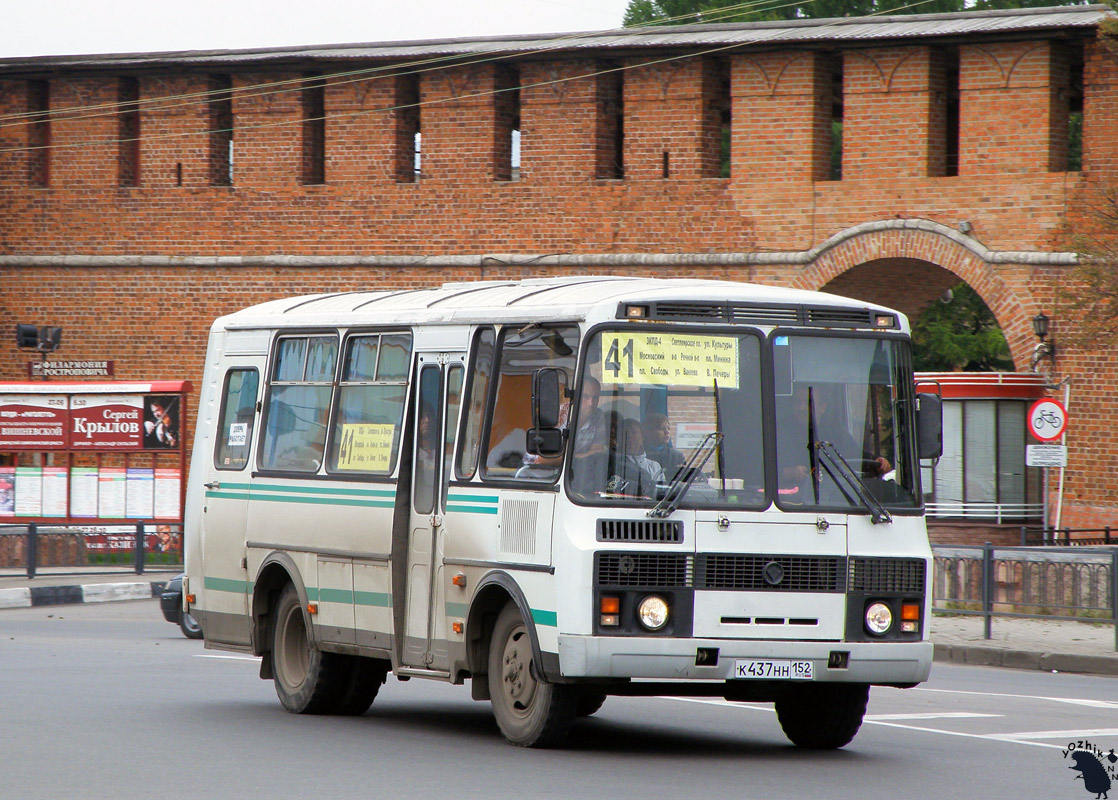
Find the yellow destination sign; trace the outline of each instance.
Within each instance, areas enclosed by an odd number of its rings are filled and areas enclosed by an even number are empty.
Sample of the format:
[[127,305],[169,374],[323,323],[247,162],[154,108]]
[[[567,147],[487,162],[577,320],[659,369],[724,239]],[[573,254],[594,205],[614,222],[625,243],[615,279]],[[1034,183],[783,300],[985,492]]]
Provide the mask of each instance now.
[[391,464],[395,425],[391,424],[343,424],[337,465],[339,469],[387,473],[391,468]]
[[700,386],[712,386],[716,380],[719,388],[738,388],[739,362],[738,337],[649,332],[609,332],[602,335],[602,381],[608,383]]

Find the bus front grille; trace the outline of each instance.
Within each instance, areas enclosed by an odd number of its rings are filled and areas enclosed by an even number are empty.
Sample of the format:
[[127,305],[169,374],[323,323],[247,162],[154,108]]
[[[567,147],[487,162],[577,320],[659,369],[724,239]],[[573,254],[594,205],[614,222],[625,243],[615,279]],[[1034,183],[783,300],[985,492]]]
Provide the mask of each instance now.
[[827,593],[844,591],[844,558],[840,556],[819,557],[727,554],[708,554],[699,556],[697,568],[697,588],[711,590],[807,592]]
[[907,558],[885,558],[851,557],[849,561],[849,585],[851,591],[872,593],[881,592],[895,592],[922,596],[925,590],[926,572],[926,563],[923,559]]
[[693,573],[693,556],[681,553],[634,553],[600,552],[595,555],[595,583],[600,586],[629,587],[686,587],[692,585]]

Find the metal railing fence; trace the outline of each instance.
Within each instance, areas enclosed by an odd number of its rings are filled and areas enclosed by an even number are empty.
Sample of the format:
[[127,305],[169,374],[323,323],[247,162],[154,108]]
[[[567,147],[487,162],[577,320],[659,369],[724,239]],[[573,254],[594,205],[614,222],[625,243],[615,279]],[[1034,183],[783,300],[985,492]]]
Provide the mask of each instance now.
[[993,617],[1026,617],[1108,623],[1115,625],[1115,648],[1118,652],[1118,547],[997,547],[988,543],[980,546],[934,546],[933,611],[984,616],[985,638],[990,640]]
[[19,570],[34,579],[40,568],[51,567],[53,574],[86,573],[92,568],[132,568],[138,575],[146,571],[182,571],[182,524],[177,522],[138,522],[132,525],[90,530],[76,527],[30,523],[18,525],[0,525],[0,571]]

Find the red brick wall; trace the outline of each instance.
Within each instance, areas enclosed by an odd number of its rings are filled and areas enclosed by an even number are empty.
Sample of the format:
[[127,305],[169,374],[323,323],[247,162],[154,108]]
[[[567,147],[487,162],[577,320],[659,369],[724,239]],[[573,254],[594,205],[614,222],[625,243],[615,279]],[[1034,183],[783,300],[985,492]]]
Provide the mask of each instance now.
[[[607,63],[563,53],[519,62],[521,163],[520,180],[507,181],[510,100],[494,92],[511,79],[492,63],[423,72],[419,79],[424,178],[400,183],[403,119],[395,76],[380,72],[374,80],[327,79],[326,184],[300,185],[302,107],[298,91],[247,91],[250,86],[304,77],[305,71],[234,73],[234,186],[212,187],[209,172],[209,108],[194,97],[209,86],[207,75],[169,70],[141,75],[141,186],[118,187],[117,118],[111,114],[64,120],[63,109],[116,101],[115,76],[56,78],[50,82],[55,145],[50,188],[27,187],[27,152],[0,152],[0,312],[4,319],[64,326],[63,358],[113,358],[120,378],[199,378],[206,328],[215,316],[264,299],[297,293],[413,285],[425,282],[573,271],[500,268],[500,254],[579,254],[754,253],[758,263],[628,269],[635,274],[710,276],[841,292],[921,308],[954,276],[972,283],[992,308],[1006,332],[1019,370],[1026,368],[1033,343],[1028,318],[1044,308],[1060,342],[1059,374],[1075,376],[1063,524],[1103,524],[1118,508],[1118,454],[1110,436],[1118,387],[1118,355],[1074,347],[1056,310],[1055,289],[1067,280],[1068,268],[1018,258],[987,260],[983,252],[1063,250],[1067,209],[1081,207],[1097,183],[1118,178],[1118,59],[1090,42],[1086,48],[1084,172],[1063,174],[1065,102],[1067,50],[1044,42],[975,43],[960,45],[960,176],[942,178],[944,53],[921,44],[844,54],[844,179],[828,181],[833,59],[818,52],[789,50],[728,56],[733,112],[731,179],[718,178],[718,64],[713,56],[631,68],[624,73],[625,179],[597,180],[597,156],[609,142],[602,115],[604,81],[590,76]],[[128,257],[391,256],[414,257],[496,253],[485,269],[209,266],[27,266],[20,256]],[[865,232],[821,248],[830,238],[868,222],[928,220],[953,229],[965,219],[972,237],[962,244],[939,229]],[[0,80],[0,115],[27,111],[27,81]],[[0,379],[22,379],[27,356],[0,347]],[[0,123],[0,151],[26,146],[27,126]],[[663,178],[663,153],[669,153],[669,178]]]

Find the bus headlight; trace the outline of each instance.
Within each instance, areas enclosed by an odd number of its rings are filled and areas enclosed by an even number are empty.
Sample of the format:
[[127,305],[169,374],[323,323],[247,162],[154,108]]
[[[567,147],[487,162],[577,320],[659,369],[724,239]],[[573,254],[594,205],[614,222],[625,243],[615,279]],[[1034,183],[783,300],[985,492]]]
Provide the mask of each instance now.
[[887,604],[880,602],[874,602],[866,609],[865,618],[865,623],[868,631],[877,635],[882,635],[889,631],[893,622],[893,615],[891,609]]
[[639,620],[644,627],[651,631],[659,630],[665,626],[669,618],[669,607],[667,602],[659,596],[651,595],[643,599],[640,603],[637,610]]

